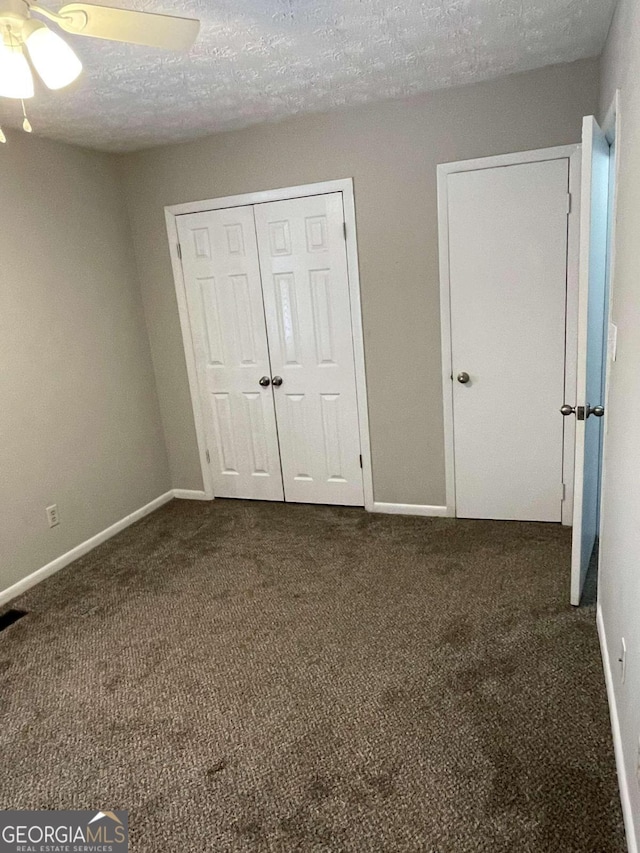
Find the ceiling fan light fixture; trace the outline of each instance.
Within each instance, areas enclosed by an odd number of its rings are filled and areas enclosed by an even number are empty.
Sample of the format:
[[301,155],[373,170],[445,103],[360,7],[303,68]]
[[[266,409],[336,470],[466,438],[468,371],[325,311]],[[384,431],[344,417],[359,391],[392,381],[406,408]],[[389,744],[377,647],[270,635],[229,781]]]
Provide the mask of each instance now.
[[34,97],[34,88],[33,75],[20,44],[10,44],[0,41],[0,96],[15,99],[28,99]]
[[[71,84],[82,73],[82,63],[71,47],[55,32],[51,30],[41,21],[30,17],[34,13],[53,22],[66,33],[158,48],[186,50],[194,43],[200,27],[199,20],[79,2],[68,3],[56,12],[31,0],[0,0],[0,96],[22,101],[24,132],[31,133],[32,129],[23,101],[34,97],[34,80],[31,64],[49,90],[59,90]],[[0,127],[0,144],[7,142]]]
[[82,70],[82,63],[71,47],[57,34],[40,22],[30,19],[23,29],[23,37],[33,65],[45,84],[49,89],[56,90],[63,88],[73,82],[80,74]]

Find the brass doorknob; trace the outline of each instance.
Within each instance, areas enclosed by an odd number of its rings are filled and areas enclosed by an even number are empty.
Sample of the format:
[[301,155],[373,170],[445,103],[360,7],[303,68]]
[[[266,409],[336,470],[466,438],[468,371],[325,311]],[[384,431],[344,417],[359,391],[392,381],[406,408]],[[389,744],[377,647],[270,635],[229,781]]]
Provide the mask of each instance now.
[[462,384],[465,384],[469,382],[470,378],[469,374],[468,373],[463,371],[464,372],[460,372],[457,376],[457,381]]

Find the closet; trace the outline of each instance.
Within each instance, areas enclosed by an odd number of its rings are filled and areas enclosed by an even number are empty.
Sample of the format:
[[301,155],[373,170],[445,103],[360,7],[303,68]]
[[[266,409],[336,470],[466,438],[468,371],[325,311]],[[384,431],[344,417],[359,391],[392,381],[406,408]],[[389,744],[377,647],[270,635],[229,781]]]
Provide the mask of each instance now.
[[364,505],[356,382],[342,192],[334,193],[179,215],[177,221],[190,329],[211,465],[215,496],[343,505]]

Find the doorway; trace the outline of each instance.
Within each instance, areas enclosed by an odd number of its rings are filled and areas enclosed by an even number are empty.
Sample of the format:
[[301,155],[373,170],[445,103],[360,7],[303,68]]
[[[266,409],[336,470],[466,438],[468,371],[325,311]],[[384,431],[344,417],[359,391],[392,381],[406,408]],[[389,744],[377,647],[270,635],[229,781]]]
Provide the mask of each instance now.
[[175,249],[173,263],[193,405],[207,496],[366,506],[373,504],[352,181],[345,180],[175,206],[166,210],[169,237]]
[[568,146],[438,166],[443,374],[448,513],[463,518],[571,522],[575,426],[559,415],[559,409],[575,389],[575,336],[577,313],[579,182],[579,146]]

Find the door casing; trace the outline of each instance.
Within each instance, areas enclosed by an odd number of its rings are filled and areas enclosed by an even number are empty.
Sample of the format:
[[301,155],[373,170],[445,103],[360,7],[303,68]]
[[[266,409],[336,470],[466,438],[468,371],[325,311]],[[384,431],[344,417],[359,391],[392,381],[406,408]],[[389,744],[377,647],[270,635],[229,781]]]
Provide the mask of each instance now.
[[[452,361],[448,207],[447,179],[450,174],[558,159],[569,159],[569,190],[571,197],[571,207],[567,217],[567,284],[565,362],[565,402],[575,406],[576,391],[579,241],[581,146],[576,144],[442,164],[437,168],[438,197],[440,296],[443,406],[444,422],[446,489],[446,515],[453,518],[456,514]],[[575,422],[565,424],[563,447],[563,466],[562,475],[565,486],[565,496],[562,506],[562,525],[570,525],[573,517],[573,500],[575,433]],[[533,405],[534,401],[522,400],[524,405]]]
[[365,507],[369,511],[374,511],[372,471],[361,304],[353,182],[351,178],[337,180],[184,203],[165,207],[165,218],[190,391],[204,491],[201,499],[214,500],[214,489],[208,454],[204,416],[197,377],[196,362],[192,338],[179,245],[177,217],[186,214],[279,201],[338,192],[342,193],[346,233],[346,247],[351,315],[351,324],[354,352],[357,402]]
[[[613,314],[613,288],[615,280],[617,208],[619,184],[620,162],[621,97],[620,90],[616,89],[614,96],[607,111],[602,127],[610,146],[615,143],[613,166],[613,197],[610,204],[610,211],[612,219],[608,246],[609,256],[608,260],[609,268],[609,297],[607,323],[607,341],[605,357],[605,401],[605,414],[609,409],[609,392],[611,385],[612,354],[610,350],[609,334],[611,329]],[[600,483],[599,531],[597,547],[598,551],[598,559],[600,562],[600,544],[603,539],[603,523],[602,500],[606,470],[606,440],[609,420],[607,415],[604,420],[602,435]],[[609,192],[612,188],[610,184]]]

